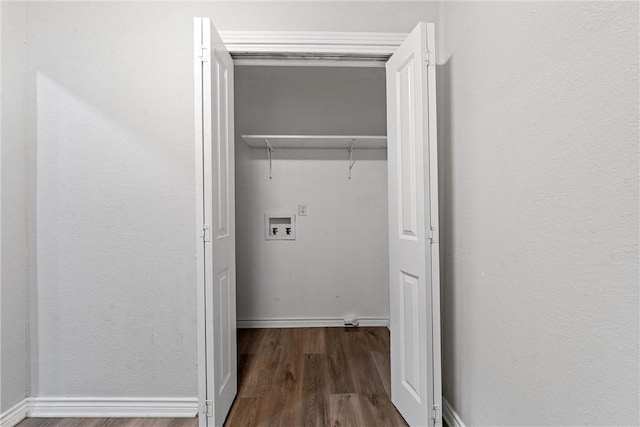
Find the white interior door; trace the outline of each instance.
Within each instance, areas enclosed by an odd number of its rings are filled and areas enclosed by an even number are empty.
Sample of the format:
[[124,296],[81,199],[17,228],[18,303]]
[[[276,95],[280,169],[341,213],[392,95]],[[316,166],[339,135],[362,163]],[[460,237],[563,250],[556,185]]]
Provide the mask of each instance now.
[[389,206],[391,369],[391,396],[393,402],[408,423],[413,426],[430,426],[441,422],[440,325],[437,165],[434,49],[434,24],[420,23],[388,61],[386,66],[387,92]]
[[199,325],[199,376],[200,426],[222,425],[237,393],[235,235],[235,212],[233,96],[233,62],[220,37],[208,18],[195,18],[196,161],[198,247],[197,254],[199,319],[204,319]]

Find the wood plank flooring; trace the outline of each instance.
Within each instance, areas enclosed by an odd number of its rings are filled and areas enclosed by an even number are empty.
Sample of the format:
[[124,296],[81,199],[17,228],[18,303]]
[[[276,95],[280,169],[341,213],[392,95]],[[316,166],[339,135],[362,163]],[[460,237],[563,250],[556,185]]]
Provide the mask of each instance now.
[[[335,427],[360,426],[403,426],[407,425],[390,401],[389,333],[387,328],[360,327],[350,328],[238,329],[238,351],[239,373],[238,394],[225,423],[226,427],[274,426],[290,427],[305,426],[330,426]],[[75,418],[31,418],[19,423],[20,427],[197,427],[197,418]]]
[[264,426],[401,426],[407,425],[390,401],[389,333],[387,328],[360,327],[350,328],[245,329],[238,332],[239,376],[238,395],[230,412],[225,425],[229,427]]

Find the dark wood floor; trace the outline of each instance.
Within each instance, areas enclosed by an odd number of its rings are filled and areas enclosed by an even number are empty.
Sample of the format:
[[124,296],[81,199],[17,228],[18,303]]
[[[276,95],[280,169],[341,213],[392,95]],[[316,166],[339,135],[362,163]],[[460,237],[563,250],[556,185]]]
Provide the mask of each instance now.
[[226,426],[403,426],[407,425],[390,401],[389,333],[387,328],[358,327],[351,328],[246,329],[238,332],[239,373],[238,395],[227,419]]
[[[389,333],[387,328],[358,327],[352,328],[243,329],[238,331],[239,377],[238,394],[225,425],[229,427],[270,426],[294,427],[299,426],[403,426],[407,425],[390,401]],[[31,418],[20,423],[18,427],[197,427],[197,418],[166,419],[150,418]]]

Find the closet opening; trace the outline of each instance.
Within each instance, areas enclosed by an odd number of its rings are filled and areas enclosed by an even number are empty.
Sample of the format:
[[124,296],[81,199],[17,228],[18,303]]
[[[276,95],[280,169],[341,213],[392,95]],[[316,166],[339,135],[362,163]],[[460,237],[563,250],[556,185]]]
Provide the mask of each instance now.
[[236,314],[238,328],[267,327],[342,326],[345,320],[356,319],[361,326],[387,326],[389,316],[388,261],[388,228],[385,69],[378,67],[235,66],[235,150]]
[[[238,393],[227,419],[228,425],[246,425],[248,415],[273,425],[328,424],[353,419],[372,426],[382,418],[397,426],[404,422],[389,398],[389,270],[385,68],[379,67],[248,66],[234,66],[235,157],[236,311],[238,334]],[[375,396],[376,406],[369,400]],[[337,413],[337,404],[344,413]]]
[[[229,48],[207,18],[195,18],[195,124],[198,323],[198,382],[201,426],[221,425],[235,413],[272,424],[299,425],[309,416],[322,416],[311,423],[370,424],[399,417],[412,425],[434,425],[441,422],[438,208],[434,41],[434,25],[419,23],[410,34],[237,32],[225,35]],[[231,406],[244,402],[245,407],[234,410]]]

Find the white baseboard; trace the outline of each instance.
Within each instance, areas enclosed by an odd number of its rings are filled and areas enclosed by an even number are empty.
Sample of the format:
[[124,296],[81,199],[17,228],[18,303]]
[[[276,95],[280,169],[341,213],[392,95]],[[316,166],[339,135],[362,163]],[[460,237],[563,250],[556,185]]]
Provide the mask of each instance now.
[[25,398],[6,411],[0,415],[0,426],[5,427],[13,427],[21,421],[27,417],[29,401],[29,398]]
[[[344,318],[263,318],[261,319],[250,319],[236,320],[237,328],[286,328],[309,327],[344,327]],[[359,317],[359,326],[388,326],[389,318],[367,317]]]
[[443,417],[447,423],[449,427],[466,427],[459,415],[453,408],[445,398],[442,399],[443,407]]
[[29,399],[28,412],[28,417],[80,417],[84,418],[95,417],[168,417],[172,418],[185,417],[195,417],[198,410],[198,398],[113,398],[93,397],[36,397]]

